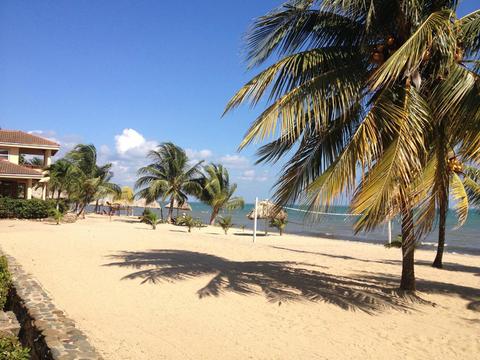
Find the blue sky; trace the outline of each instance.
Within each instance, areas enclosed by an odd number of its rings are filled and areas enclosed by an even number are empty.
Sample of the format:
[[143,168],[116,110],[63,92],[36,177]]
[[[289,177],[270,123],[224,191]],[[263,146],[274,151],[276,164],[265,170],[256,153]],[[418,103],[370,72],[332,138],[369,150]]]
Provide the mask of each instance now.
[[[245,107],[222,119],[221,114],[230,96],[256,72],[247,72],[241,53],[242,36],[252,20],[279,5],[282,1],[264,0],[221,1],[217,0],[170,2],[121,0],[109,1],[33,1],[3,0],[0,5],[0,127],[40,132],[61,142],[65,150],[77,142],[95,143],[103,160],[114,162],[117,182],[131,185],[137,168],[145,163],[145,151],[160,142],[172,141],[187,149],[191,157],[222,162],[231,169],[232,177],[239,185],[239,194],[250,200],[256,196],[267,197],[278,172],[278,167],[254,167],[254,147],[237,154],[236,149],[249,124],[257,112]],[[460,15],[475,10],[475,0],[465,0],[461,6]]]

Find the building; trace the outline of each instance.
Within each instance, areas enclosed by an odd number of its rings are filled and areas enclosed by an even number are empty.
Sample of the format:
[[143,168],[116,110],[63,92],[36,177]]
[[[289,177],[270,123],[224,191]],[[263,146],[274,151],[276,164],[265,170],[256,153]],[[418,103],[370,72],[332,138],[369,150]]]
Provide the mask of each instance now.
[[[32,199],[32,190],[37,187],[42,187],[42,198],[45,199],[46,195],[46,184],[49,178],[44,176],[43,169],[47,167],[51,164],[51,158],[59,151],[60,145],[54,142],[38,136],[21,131],[0,129],[0,196],[6,197]],[[36,166],[25,164],[22,160],[27,155],[32,155],[40,157],[43,161],[43,166]]]

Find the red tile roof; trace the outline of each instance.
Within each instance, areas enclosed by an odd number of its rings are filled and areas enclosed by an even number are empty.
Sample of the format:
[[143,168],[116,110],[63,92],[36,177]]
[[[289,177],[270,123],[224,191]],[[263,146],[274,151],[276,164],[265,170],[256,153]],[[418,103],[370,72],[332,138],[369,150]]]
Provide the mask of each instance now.
[[15,164],[8,161],[4,159],[0,159],[0,176],[3,175],[12,175],[32,177],[43,177],[42,172],[35,170],[31,168]]
[[39,136],[28,133],[22,131],[14,130],[6,130],[0,129],[0,143],[12,143],[22,145],[27,145],[32,146],[36,145],[41,146],[58,147],[61,146],[57,143],[46,139]]

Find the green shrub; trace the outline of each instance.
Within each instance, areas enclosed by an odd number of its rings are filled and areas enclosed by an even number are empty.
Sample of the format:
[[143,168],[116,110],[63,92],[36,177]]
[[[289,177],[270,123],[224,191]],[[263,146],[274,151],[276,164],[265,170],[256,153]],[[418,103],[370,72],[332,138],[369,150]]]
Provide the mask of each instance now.
[[50,211],[50,216],[55,220],[57,225],[61,225],[60,224],[63,219],[64,215],[60,210],[58,210],[55,208]]
[[184,215],[176,218],[176,225],[182,226],[186,226],[188,228],[188,232],[191,232],[191,229],[195,227],[200,228],[203,226],[203,225],[200,219],[193,218],[192,216],[188,215]]
[[270,220],[270,224],[269,225],[278,229],[279,231],[280,236],[282,236],[287,225],[288,221],[284,218],[275,218]]
[[0,260],[0,310],[4,310],[3,309],[7,300],[8,293],[12,283],[11,276],[11,275],[8,268],[8,262],[6,257],[1,255]]
[[29,348],[23,348],[16,338],[9,337],[0,338],[0,360],[26,360],[30,359],[29,352]]
[[[0,198],[0,218],[8,218],[31,219],[41,219],[49,217],[56,208],[56,201],[52,200],[28,199],[30,200],[22,199]],[[59,204],[59,211],[63,213],[67,210],[67,205],[63,200]]]
[[[398,234],[400,235],[397,235],[396,239],[392,240],[392,242],[390,243],[386,243],[383,245],[387,248],[397,248],[401,249],[402,247],[402,241],[403,243],[402,235]],[[420,246],[420,242],[417,241],[415,244],[415,249],[419,247],[417,246]]]
[[157,225],[160,221],[157,214],[151,211],[144,211],[144,215],[142,216],[141,221],[152,226],[152,229],[155,230]]
[[233,216],[227,216],[223,217],[220,217],[218,220],[218,224],[221,226],[225,233],[226,236],[227,234],[229,229],[233,226],[232,217]]

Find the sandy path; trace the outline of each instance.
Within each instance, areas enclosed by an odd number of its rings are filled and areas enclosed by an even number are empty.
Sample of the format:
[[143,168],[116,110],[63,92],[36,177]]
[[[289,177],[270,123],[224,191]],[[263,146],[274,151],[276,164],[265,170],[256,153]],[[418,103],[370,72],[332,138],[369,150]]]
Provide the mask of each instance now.
[[36,222],[0,221],[0,246],[17,260],[40,281],[59,307],[64,310],[90,338],[93,344],[109,359],[378,359],[444,359],[478,359],[480,352],[480,312],[472,310],[480,299],[480,257],[448,254],[445,260],[450,264],[446,270],[435,270],[426,265],[434,257],[432,252],[417,251],[420,264],[416,269],[422,298],[438,305],[408,303],[385,291],[398,282],[400,252],[396,249],[388,250],[375,245],[292,236],[259,238],[255,245],[248,236],[233,235],[225,236],[217,229],[209,227],[189,234],[182,228],[162,225],[154,232],[145,225],[118,219],[111,222],[101,217],[94,217],[72,224],[57,226]]

